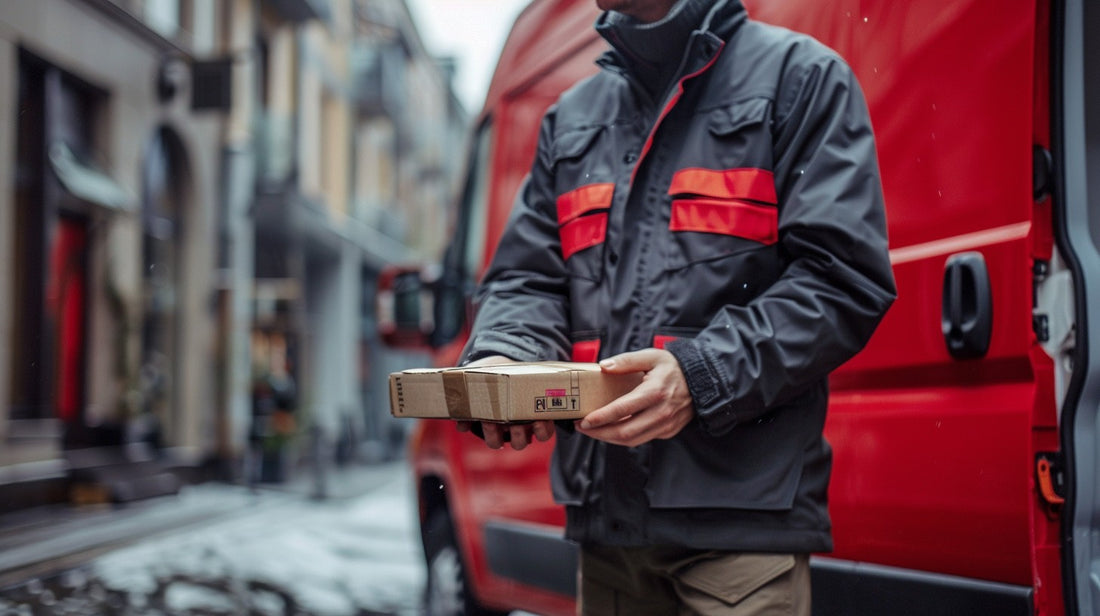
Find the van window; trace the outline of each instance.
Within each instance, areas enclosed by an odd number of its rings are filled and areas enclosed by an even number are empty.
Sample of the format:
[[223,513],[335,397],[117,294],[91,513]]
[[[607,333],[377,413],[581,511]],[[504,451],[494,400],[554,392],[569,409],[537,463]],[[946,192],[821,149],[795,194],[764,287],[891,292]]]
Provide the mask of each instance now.
[[466,228],[463,252],[465,256],[464,271],[473,278],[480,278],[486,248],[485,243],[488,206],[488,193],[493,129],[491,121],[486,120],[477,130],[467,178],[467,184],[461,211],[466,213]]

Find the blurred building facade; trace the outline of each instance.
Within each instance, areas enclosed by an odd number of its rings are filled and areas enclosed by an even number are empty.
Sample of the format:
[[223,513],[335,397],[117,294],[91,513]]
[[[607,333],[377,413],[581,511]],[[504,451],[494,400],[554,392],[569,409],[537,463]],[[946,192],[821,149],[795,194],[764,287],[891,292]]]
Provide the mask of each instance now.
[[234,477],[290,462],[309,447],[322,457],[347,456],[365,441],[384,449],[395,429],[386,412],[386,374],[407,359],[382,350],[374,326],[374,282],[386,264],[436,260],[445,240],[467,119],[452,91],[450,67],[428,55],[403,0],[16,0],[0,4],[0,111],[14,129],[0,132],[0,295],[0,359],[0,485],[26,500],[68,498],[79,481],[115,501],[174,486],[158,469],[216,467]]

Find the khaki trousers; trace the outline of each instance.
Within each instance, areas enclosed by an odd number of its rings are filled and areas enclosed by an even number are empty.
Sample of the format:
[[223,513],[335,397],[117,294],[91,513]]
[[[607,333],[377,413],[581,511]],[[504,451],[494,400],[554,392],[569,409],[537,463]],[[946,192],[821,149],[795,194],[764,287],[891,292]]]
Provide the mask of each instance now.
[[666,547],[622,548],[599,546],[581,546],[578,615],[586,616],[810,616],[810,571],[808,555],[737,553]]

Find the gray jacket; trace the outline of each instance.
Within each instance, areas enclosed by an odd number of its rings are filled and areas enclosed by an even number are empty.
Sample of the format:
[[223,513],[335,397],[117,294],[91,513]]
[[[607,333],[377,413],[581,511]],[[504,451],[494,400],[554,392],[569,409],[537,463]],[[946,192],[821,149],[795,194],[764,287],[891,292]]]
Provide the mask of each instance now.
[[852,71],[835,53],[808,37],[749,20],[737,0],[717,0],[700,29],[692,33],[677,83],[662,102],[652,101],[615,49],[600,59],[601,72],[568,90],[543,119],[536,158],[479,293],[479,308],[465,360],[498,353],[519,360],[572,359],[590,361],[655,345],[675,354],[688,382],[697,416],[678,436],[631,449],[598,442],[560,426],[551,475],[554,499],[567,506],[567,536],[578,541],[618,545],[679,545],[708,549],[803,552],[832,549],[826,496],[832,453],[822,434],[828,397],[827,374],[862,348],[895,296],[873,136],[865,103]]

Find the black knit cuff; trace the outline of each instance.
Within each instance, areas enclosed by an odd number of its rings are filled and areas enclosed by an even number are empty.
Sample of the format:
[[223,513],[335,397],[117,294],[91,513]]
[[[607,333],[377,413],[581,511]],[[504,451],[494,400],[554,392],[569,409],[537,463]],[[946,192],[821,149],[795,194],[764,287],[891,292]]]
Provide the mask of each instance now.
[[723,431],[737,421],[728,407],[721,406],[722,390],[719,376],[702,350],[694,340],[686,339],[678,339],[665,344],[665,349],[674,355],[679,363],[693,400],[696,414],[706,431],[711,432]]
[[702,411],[709,408],[719,397],[720,393],[717,382],[717,376],[703,354],[693,340],[673,340],[665,345],[665,349],[674,355],[679,363],[688,385],[697,410]]

